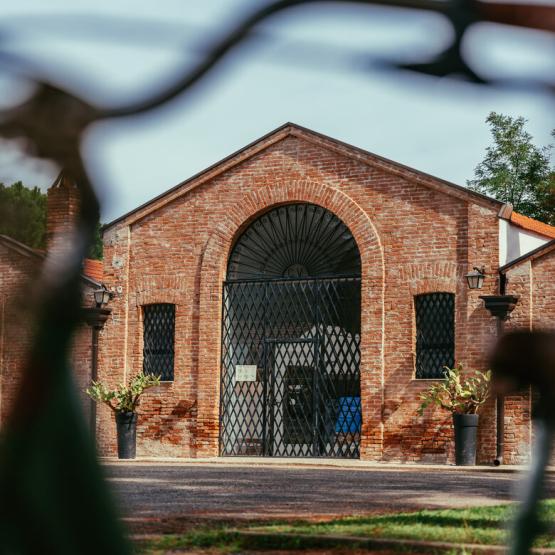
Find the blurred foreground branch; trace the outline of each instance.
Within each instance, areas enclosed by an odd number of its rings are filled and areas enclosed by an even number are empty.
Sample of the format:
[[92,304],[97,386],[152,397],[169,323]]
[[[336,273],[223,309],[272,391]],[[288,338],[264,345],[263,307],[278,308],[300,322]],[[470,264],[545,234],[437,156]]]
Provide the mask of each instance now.
[[539,503],[544,496],[545,474],[553,448],[555,433],[555,332],[541,331],[513,331],[500,338],[491,357],[491,365],[493,372],[493,384],[495,389],[504,395],[530,389],[536,400],[532,415],[535,422],[535,437],[531,468],[521,493],[520,503],[513,524],[509,548],[510,555],[525,555],[529,553],[535,539],[543,530],[539,515]]
[[[124,554],[128,552],[103,485],[83,420],[72,392],[68,353],[74,332],[80,321],[80,280],[81,264],[91,244],[100,210],[92,182],[85,169],[80,150],[82,137],[89,126],[102,119],[134,116],[154,109],[185,93],[218,65],[227,54],[247,38],[256,25],[277,13],[315,0],[280,0],[260,8],[245,19],[216,43],[193,69],[177,75],[172,85],[138,102],[104,109],[89,103],[45,79],[23,64],[20,69],[37,84],[31,99],[0,115],[0,136],[9,139],[24,139],[28,155],[54,161],[79,187],[81,201],[79,215],[70,248],[60,257],[48,256],[40,278],[34,285],[33,303],[35,332],[24,370],[22,386],[9,419],[4,429],[0,451],[0,530],[7,553],[83,553]],[[468,28],[478,21],[494,21],[549,30],[555,30],[554,18],[555,8],[539,5],[513,6],[461,0],[454,2],[423,0],[359,1],[355,3],[418,9],[437,12],[449,19],[455,31],[453,43],[435,58],[419,64],[391,65],[435,76],[461,75],[475,82],[484,82],[466,62],[461,51],[461,41]],[[4,61],[13,62],[13,58],[0,54]]]

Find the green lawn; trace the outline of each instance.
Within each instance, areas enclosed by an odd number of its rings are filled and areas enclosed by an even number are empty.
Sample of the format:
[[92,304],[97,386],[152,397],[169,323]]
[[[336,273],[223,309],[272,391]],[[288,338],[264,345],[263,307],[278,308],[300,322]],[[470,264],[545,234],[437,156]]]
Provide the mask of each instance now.
[[[279,537],[283,534],[296,534],[338,536],[354,536],[364,538],[378,538],[439,541],[457,543],[504,544],[506,540],[505,526],[512,513],[512,505],[501,505],[490,507],[480,507],[467,509],[427,510],[373,516],[340,518],[325,522],[289,521],[279,521],[261,524],[252,524],[233,529],[225,526],[208,528],[201,528],[183,535],[168,535],[141,545],[140,553],[162,553],[166,550],[180,548],[215,548],[223,553],[256,547],[291,549],[313,546],[306,538]],[[544,519],[549,522],[555,521],[555,500],[549,500],[543,503]],[[542,547],[555,547],[555,536],[542,536],[536,544]],[[259,532],[265,534],[264,538],[255,540],[241,535],[243,531]]]

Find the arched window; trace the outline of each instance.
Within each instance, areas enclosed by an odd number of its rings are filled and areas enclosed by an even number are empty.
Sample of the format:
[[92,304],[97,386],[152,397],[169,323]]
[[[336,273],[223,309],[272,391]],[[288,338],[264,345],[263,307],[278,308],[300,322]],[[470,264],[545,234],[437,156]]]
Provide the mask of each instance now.
[[303,203],[295,203],[274,208],[262,215],[249,226],[238,239],[231,252],[228,263],[227,280],[254,279],[260,280],[282,277],[296,278],[309,277],[326,277],[342,275],[360,276],[361,266],[359,250],[349,229],[336,215],[324,208],[313,204]]
[[143,306],[143,373],[148,374],[159,375],[162,381],[173,381],[174,377],[174,345],[175,323],[175,305],[171,304],[151,304]]
[[416,369],[415,378],[420,379],[441,379],[444,375],[444,366],[453,367],[455,363],[455,348],[454,339],[455,335],[454,294],[441,292],[419,295],[415,297],[416,337]]

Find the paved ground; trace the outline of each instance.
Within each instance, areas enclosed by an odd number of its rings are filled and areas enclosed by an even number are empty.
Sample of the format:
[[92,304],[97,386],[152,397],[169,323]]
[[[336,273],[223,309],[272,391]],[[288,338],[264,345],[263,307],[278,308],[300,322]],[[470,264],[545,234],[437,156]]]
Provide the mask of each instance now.
[[[520,474],[495,471],[452,470],[448,471],[435,468],[333,468],[302,466],[270,466],[211,464],[108,464],[105,470],[124,514],[130,521],[154,521],[180,519],[248,519],[280,517],[309,517],[356,514],[420,508],[455,507],[482,504],[494,504],[513,499],[521,478]],[[549,474],[547,489],[548,496],[555,497],[555,475]]]

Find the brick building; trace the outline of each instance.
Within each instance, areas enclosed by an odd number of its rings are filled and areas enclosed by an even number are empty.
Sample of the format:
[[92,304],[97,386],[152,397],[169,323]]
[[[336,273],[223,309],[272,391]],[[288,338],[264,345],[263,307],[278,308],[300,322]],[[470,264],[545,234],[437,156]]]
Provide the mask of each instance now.
[[[508,277],[507,292],[517,292],[521,297],[512,325],[555,327],[553,272],[555,228],[514,213],[511,206],[289,123],[106,226],[104,233],[104,280],[117,295],[111,304],[112,316],[102,333],[100,377],[115,384],[142,370],[162,373],[163,385],[147,394],[142,405],[138,433],[138,455],[187,456],[241,455],[358,457],[373,460],[446,462],[453,458],[450,416],[436,411],[418,417],[419,393],[441,374],[441,365],[461,362],[468,368],[484,369],[485,354],[496,333],[496,323],[478,296],[500,292],[500,268]],[[519,462],[527,457],[530,437],[529,397],[525,395],[506,400],[506,462]],[[479,436],[479,461],[491,461],[496,454],[495,400],[483,408]],[[110,412],[101,409],[96,429],[101,454],[115,454],[115,427]],[[486,276],[481,290],[469,290],[464,275],[475,267],[484,267]]]
[[[140,407],[137,455],[196,457],[222,455],[348,457],[387,461],[451,462],[453,446],[450,416],[438,411],[418,416],[419,394],[441,375],[441,365],[461,362],[468,368],[484,369],[486,352],[496,334],[496,324],[479,295],[498,294],[504,280],[505,292],[520,296],[508,327],[555,328],[555,228],[514,213],[508,205],[290,123],[285,125],[104,227],[104,270],[84,279],[84,304],[92,305],[91,292],[103,283],[113,292],[112,313],[100,335],[99,378],[114,385],[143,370],[162,374],[162,386],[147,392]],[[38,268],[44,255],[1,237],[0,244],[2,318],[0,336],[0,413],[5,415],[15,387],[25,336],[6,324],[18,284]],[[529,394],[507,398],[505,406],[505,463],[518,463],[528,457],[531,431]],[[73,218],[76,188],[60,179],[49,191],[50,225],[59,227]],[[483,408],[479,434],[479,462],[490,462],[496,453],[496,407],[493,399]],[[96,435],[101,455],[116,454],[114,418],[106,407],[98,407]],[[90,328],[83,327],[76,340],[76,376],[81,391],[90,376]],[[483,289],[469,290],[464,276],[475,267],[485,268]]]
[[[71,235],[72,225],[78,209],[78,189],[62,173],[48,190],[47,205],[47,251],[33,249],[7,236],[0,235],[0,427],[7,417],[18,392],[22,370],[31,338],[32,324],[29,319],[28,308],[24,298],[32,292],[33,284],[39,273],[48,253],[55,256],[65,248]],[[72,352],[72,360],[76,388],[84,405],[88,407],[89,403],[84,394],[84,389],[90,381],[91,363],[91,327],[83,323],[77,331]],[[81,279],[83,290],[83,306],[93,306],[93,291],[101,286],[102,274],[102,265],[101,261],[87,259],[84,263]]]

